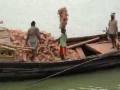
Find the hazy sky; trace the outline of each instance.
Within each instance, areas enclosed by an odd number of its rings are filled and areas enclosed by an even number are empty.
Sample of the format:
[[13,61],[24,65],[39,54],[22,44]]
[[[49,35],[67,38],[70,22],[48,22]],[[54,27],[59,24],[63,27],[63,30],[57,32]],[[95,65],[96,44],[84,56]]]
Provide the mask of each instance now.
[[24,30],[26,30],[30,27],[30,23],[33,19],[34,20],[37,22],[37,26],[41,29],[39,30],[50,32],[56,37],[58,37],[60,33],[59,26],[59,19],[57,14],[57,10],[62,7],[65,6],[68,8],[69,18],[67,28],[67,32],[69,37],[81,36],[88,35],[97,34],[102,33],[102,30],[107,26],[109,19],[110,14],[111,12],[115,12],[117,13],[117,17],[119,26],[120,29],[120,23],[119,25],[120,19],[120,0],[0,0],[0,20],[4,20],[4,24],[0,26],[4,26],[6,27],[15,29],[16,28]]

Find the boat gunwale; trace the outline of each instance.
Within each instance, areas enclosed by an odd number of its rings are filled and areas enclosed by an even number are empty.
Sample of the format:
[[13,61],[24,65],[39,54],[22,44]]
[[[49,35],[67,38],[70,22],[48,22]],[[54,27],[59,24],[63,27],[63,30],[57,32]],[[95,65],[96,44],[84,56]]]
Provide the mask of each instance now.
[[[84,59],[76,60],[67,61],[57,62],[53,63],[55,62],[51,63],[46,62],[44,63],[35,63],[31,62],[33,63],[25,62],[0,62],[0,67],[2,67],[2,65],[10,65],[10,66],[15,65],[20,65],[21,66],[16,66],[18,67],[21,67],[22,64],[22,66],[36,66],[34,67],[40,66],[44,66],[51,65],[49,66],[58,65],[62,65],[63,66],[68,64],[72,64],[77,63],[75,64],[79,63],[77,64],[82,63],[83,63],[90,60],[92,61],[92,59],[95,59],[96,60],[108,57],[113,56],[120,55],[120,52],[118,51],[114,52],[112,52],[108,54],[106,54],[102,56],[102,54],[98,55],[96,55],[90,56]],[[6,66],[6,67],[7,67],[8,66]]]

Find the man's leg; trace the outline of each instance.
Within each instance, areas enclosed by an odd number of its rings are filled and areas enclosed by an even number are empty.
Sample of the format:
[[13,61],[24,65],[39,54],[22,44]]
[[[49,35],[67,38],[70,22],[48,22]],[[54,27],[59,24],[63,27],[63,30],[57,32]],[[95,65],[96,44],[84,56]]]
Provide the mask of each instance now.
[[112,41],[113,43],[113,47],[116,48],[116,41],[114,37]]
[[114,37],[115,45],[116,49],[117,48],[118,51],[119,49],[119,41],[118,36],[116,36]]
[[117,48],[117,38],[116,34],[114,34],[112,35],[113,43],[114,47]]
[[37,49],[32,49],[32,54],[31,61],[35,61],[35,57],[37,57]]
[[111,44],[112,42],[112,48],[115,48],[115,42],[113,34],[110,34]]
[[62,60],[65,59],[64,56],[64,52],[63,47],[60,47],[60,56]]
[[35,54],[35,50],[33,48],[32,50],[31,54],[32,52],[31,61],[34,61]]

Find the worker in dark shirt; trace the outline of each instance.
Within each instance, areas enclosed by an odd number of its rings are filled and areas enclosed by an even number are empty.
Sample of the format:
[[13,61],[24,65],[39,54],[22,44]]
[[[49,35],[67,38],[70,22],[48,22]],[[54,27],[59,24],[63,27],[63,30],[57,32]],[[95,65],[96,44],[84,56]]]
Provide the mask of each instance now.
[[37,48],[40,41],[40,34],[39,29],[34,25],[36,24],[35,21],[32,21],[31,23],[31,27],[28,31],[27,35],[26,44],[27,45],[32,48],[32,55],[31,60],[33,61],[37,55]]

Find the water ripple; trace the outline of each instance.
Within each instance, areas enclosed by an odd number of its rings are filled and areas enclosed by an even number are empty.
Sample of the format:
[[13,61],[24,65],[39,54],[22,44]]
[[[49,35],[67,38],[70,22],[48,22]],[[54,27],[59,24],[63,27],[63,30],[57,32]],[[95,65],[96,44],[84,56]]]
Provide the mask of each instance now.
[[91,86],[87,86],[89,87],[77,87],[79,88],[75,90],[109,90],[107,88],[99,87]]

